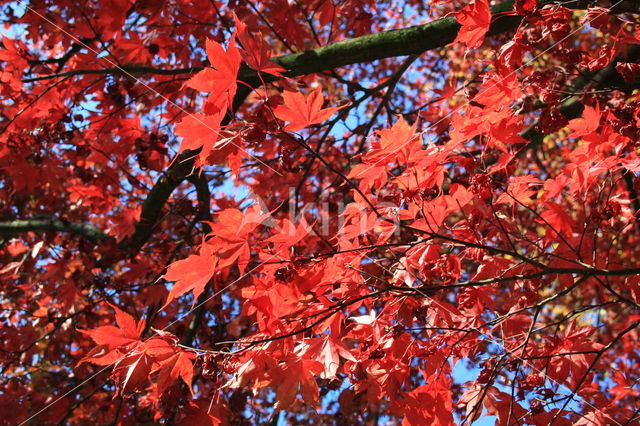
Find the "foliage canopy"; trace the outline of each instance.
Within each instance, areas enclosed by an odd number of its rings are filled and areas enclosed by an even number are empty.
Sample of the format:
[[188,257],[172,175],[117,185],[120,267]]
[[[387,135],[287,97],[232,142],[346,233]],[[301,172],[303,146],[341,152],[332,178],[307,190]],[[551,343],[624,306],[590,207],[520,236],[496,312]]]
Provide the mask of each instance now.
[[0,307],[0,422],[42,424],[309,424],[465,424],[487,421],[502,425],[640,425],[639,391],[640,259],[640,91],[639,8],[635,1],[258,0],[0,1],[4,29],[0,57]]

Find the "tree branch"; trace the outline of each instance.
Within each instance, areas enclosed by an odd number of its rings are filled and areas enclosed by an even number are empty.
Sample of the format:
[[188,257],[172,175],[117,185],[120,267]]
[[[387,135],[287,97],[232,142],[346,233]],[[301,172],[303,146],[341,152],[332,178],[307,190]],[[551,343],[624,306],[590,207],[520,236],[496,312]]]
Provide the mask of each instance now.
[[[455,40],[460,26],[454,17],[448,16],[426,24],[400,29],[385,31],[338,42],[318,48],[297,53],[271,58],[275,62],[290,71],[283,74],[289,77],[310,74],[359,63],[364,63],[386,58],[418,54],[445,46]],[[98,74],[140,74],[173,75],[190,74],[200,71],[204,67],[194,67],[171,69],[165,69],[148,66],[137,66],[132,65],[97,69],[81,69],[33,77],[24,78],[22,81],[26,83],[71,76]],[[504,14],[513,10],[514,0],[509,0],[491,7],[492,21],[487,37],[515,29],[522,20],[521,16]],[[563,7],[574,9],[585,9],[589,2],[585,0],[572,0],[561,2],[554,0],[538,0],[538,6],[542,7],[549,4],[562,3]],[[238,77],[242,82],[259,81],[256,72],[243,64]],[[627,3],[616,5],[613,9],[617,11],[638,12],[638,4]],[[266,82],[277,80],[276,76],[262,75]]]
[[107,235],[99,229],[91,225],[84,224],[65,221],[54,217],[48,217],[44,218],[37,218],[26,220],[17,220],[9,222],[0,222],[0,235],[4,237],[9,237],[17,235],[21,233],[30,232],[65,232],[80,235],[93,242],[101,242],[114,240],[114,237]]
[[163,208],[171,194],[193,171],[194,163],[197,152],[191,151],[185,151],[175,159],[170,167],[158,180],[143,203],[139,222],[137,223],[133,234],[125,239],[120,243],[120,247],[126,252],[129,257],[134,257],[150,237]]
[[[359,63],[371,62],[380,59],[417,54],[445,46],[455,40],[460,26],[454,17],[450,16],[421,25],[376,33],[338,42],[318,48],[271,59],[288,70],[284,75],[290,77],[310,74]],[[193,67],[178,69],[163,69],[146,66],[125,66],[100,69],[81,69],[35,77],[25,78],[22,82],[32,82],[60,77],[90,74],[119,74],[123,73],[169,75],[189,74],[200,71],[203,67]],[[503,14],[513,10],[514,0],[509,0],[490,8],[493,15],[491,26],[487,35],[489,36],[516,29],[523,17]],[[256,72],[243,65],[238,77],[240,81],[246,82],[258,80]],[[582,0],[574,0],[562,5],[571,8],[585,8],[588,2]],[[539,0],[539,7],[556,2],[556,0]],[[274,76],[264,75],[265,81],[272,81],[278,78]]]
[[126,66],[122,66],[102,68],[92,69],[79,69],[33,77],[24,78],[21,82],[28,83],[53,79],[61,77],[69,77],[83,75],[126,74],[143,74],[166,75],[174,75],[189,74],[197,72],[203,69],[203,67],[195,67],[176,69],[164,69],[148,66],[139,66],[130,65]]

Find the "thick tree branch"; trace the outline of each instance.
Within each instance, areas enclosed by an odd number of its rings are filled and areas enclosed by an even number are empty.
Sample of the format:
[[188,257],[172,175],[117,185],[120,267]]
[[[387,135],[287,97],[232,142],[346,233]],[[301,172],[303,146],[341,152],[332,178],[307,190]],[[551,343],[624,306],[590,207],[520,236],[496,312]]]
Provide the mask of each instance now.
[[[460,26],[452,15],[421,25],[376,33],[338,42],[318,48],[297,53],[271,58],[276,62],[288,70],[284,75],[291,77],[315,73],[358,63],[364,63],[386,58],[418,54],[445,46],[455,40]],[[138,74],[173,75],[190,74],[200,71],[204,67],[195,67],[168,69],[146,66],[122,66],[97,69],[83,69],[25,78],[21,81],[27,83],[70,76],[100,74]],[[504,14],[513,10],[514,0],[509,0],[491,7],[492,23],[487,35],[491,36],[515,29],[520,23],[523,17]],[[585,0],[572,0],[561,2],[554,0],[538,0],[538,6],[542,7],[549,4],[560,3],[566,8],[583,9],[590,3]],[[246,82],[259,81],[255,72],[244,65],[239,74],[239,80]],[[615,11],[638,11],[638,5],[631,2],[624,2],[613,7]],[[264,74],[265,81],[274,81],[276,77]]]
[[53,79],[61,77],[69,77],[83,75],[125,74],[129,74],[133,75],[140,74],[167,75],[174,75],[191,74],[199,71],[203,69],[203,67],[196,67],[173,69],[165,69],[149,66],[141,66],[127,65],[129,66],[124,66],[90,69],[79,69],[33,77],[25,78],[21,82],[28,83]]
[[151,235],[163,208],[172,192],[192,173],[196,154],[192,151],[185,151],[183,154],[178,156],[163,176],[159,178],[142,205],[140,220],[136,225],[134,233],[121,242],[120,246],[126,252],[128,256],[133,257],[147,241]]
[[[174,189],[182,182],[185,178],[176,179],[175,175],[167,173],[160,179],[143,204],[141,219],[136,225],[134,233],[120,242],[117,246],[129,256],[134,256],[148,239],[166,201]],[[79,235],[95,243],[111,241],[115,241],[114,237],[108,235],[93,225],[71,222],[51,216],[44,216],[31,219],[6,222],[0,222],[0,237],[11,237],[30,232],[63,232]],[[211,221],[210,202],[210,194],[206,179],[202,176],[192,176],[188,179],[196,188],[198,196],[198,221]],[[181,176],[189,175],[190,171],[184,168],[188,166],[192,167],[192,162],[190,165],[176,166],[173,171],[181,172]],[[205,225],[205,231],[211,229]]]
[[[290,71],[284,74],[291,77],[315,73],[358,63],[370,62],[381,59],[416,54],[442,47],[454,41],[460,27],[454,17],[449,16],[426,24],[407,28],[380,32],[338,42],[319,48],[273,58],[271,59]],[[111,68],[75,70],[23,79],[23,82],[33,82],[61,77],[91,74],[120,74],[124,73],[139,74],[176,75],[198,72],[203,67],[193,67],[178,69],[163,69],[146,66],[124,66]],[[493,35],[516,29],[523,17],[511,15],[497,15],[513,10],[514,1],[510,0],[491,7],[494,16],[488,35]],[[245,66],[240,71],[239,80],[246,82],[258,80],[254,71]],[[585,8],[588,2],[575,0],[567,2],[564,7]],[[556,2],[556,0],[539,0],[540,7]],[[273,81],[276,77],[264,75],[268,80]]]
[[[193,184],[196,190],[198,203],[198,212],[196,220],[201,221],[211,221],[212,219],[210,204],[211,204],[211,194],[208,186],[209,182],[203,174],[193,175],[188,178],[189,182]],[[210,228],[207,224],[204,229],[205,234],[210,232]]]
[[26,220],[17,220],[9,222],[4,222],[0,223],[0,235],[4,237],[9,237],[17,235],[27,232],[65,232],[80,235],[93,242],[103,242],[115,239],[106,234],[99,229],[91,225],[84,224],[65,221],[54,217],[48,217],[46,218],[37,218]]

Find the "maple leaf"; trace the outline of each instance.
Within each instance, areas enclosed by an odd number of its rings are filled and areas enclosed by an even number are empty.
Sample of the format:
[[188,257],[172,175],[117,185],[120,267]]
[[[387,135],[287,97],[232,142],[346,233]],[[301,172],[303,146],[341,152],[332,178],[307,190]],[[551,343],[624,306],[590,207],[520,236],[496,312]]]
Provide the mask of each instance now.
[[119,41],[118,46],[124,61],[129,62],[136,62],[149,63],[152,61],[153,57],[138,35],[134,33],[128,38],[123,38]]
[[119,241],[120,241],[132,233],[135,229],[136,223],[139,221],[141,208],[139,207],[129,209],[125,209],[121,212],[113,216],[112,224],[106,232],[114,236]]
[[113,305],[109,304],[115,311],[117,327],[111,325],[99,327],[93,330],[77,330],[89,336],[98,346],[89,352],[78,364],[79,365],[85,362],[101,365],[108,365],[112,364],[121,358],[121,353],[116,350],[121,347],[130,348],[135,346],[139,343],[141,334],[145,326],[145,320],[143,319],[136,323],[135,319],[125,312]]
[[512,178],[510,183],[506,192],[500,195],[496,201],[497,204],[502,203],[512,205],[517,201],[523,204],[531,203],[531,198],[537,191],[536,187],[538,186],[540,182],[536,177],[529,175],[525,175]]
[[299,226],[297,226],[287,219],[283,219],[282,223],[276,226],[277,233],[269,237],[268,241],[274,244],[274,251],[279,252],[282,256],[286,256],[291,252],[291,248],[301,241],[306,235],[308,235],[311,228],[303,217]]
[[566,187],[569,181],[569,179],[566,175],[562,174],[552,178],[547,179],[544,183],[544,188],[545,192],[544,197],[545,199],[549,199],[557,197]]
[[2,73],[0,73],[0,82],[9,84],[16,91],[20,90],[22,87],[21,75],[23,70],[27,65],[27,61],[21,53],[24,48],[19,41],[10,39],[2,34],[2,44],[5,48],[0,51],[0,60],[5,62]]
[[241,55],[234,42],[235,38],[233,35],[226,51],[222,45],[208,39],[206,41],[206,50],[209,61],[213,68],[206,68],[198,73],[187,82],[186,85],[196,90],[211,93],[208,99],[209,103],[216,105],[217,109],[226,111],[227,108],[232,105],[233,99],[237,89],[237,76],[241,62]]
[[259,72],[263,72],[282,77],[281,73],[287,70],[269,59],[271,55],[270,50],[266,44],[261,32],[252,35],[248,32],[246,24],[239,20],[235,13],[233,14],[236,25],[238,41],[241,43],[243,49],[240,51],[243,59],[249,66]]
[[623,371],[616,370],[613,376],[613,381],[616,385],[608,390],[614,397],[613,403],[624,398],[628,395],[632,395],[633,397],[637,397],[640,392],[634,389],[634,385]]
[[[501,104],[505,105],[522,95],[521,90],[516,73],[511,72],[504,76],[494,73],[488,73],[483,77],[482,88],[473,99],[477,103],[487,106],[494,106],[493,111],[489,108],[480,111],[481,118],[487,119],[491,117],[493,122],[505,116],[513,115],[512,111],[504,107],[500,108]],[[492,115],[494,115],[490,111],[497,113],[494,121]]]
[[614,55],[615,51],[610,45],[605,45],[596,50],[596,56],[590,61],[588,63],[589,70],[592,71],[606,67],[612,59]]
[[210,155],[217,157],[216,163],[224,160],[233,152],[237,151],[240,147],[234,142],[234,138],[220,138],[221,134],[220,124],[225,112],[219,109],[214,115],[192,114],[185,116],[180,123],[175,126],[175,133],[183,139],[178,152],[189,150],[196,150],[201,148],[199,155],[200,162],[204,163]]
[[117,385],[116,397],[118,393],[126,396],[140,389],[148,382],[152,366],[152,358],[143,352],[126,356],[121,359],[115,364],[112,376]]
[[26,246],[20,241],[16,239],[12,239],[6,247],[11,257],[16,257],[23,253],[27,250],[27,246]]
[[193,305],[199,296],[203,292],[206,285],[211,279],[216,271],[218,263],[218,258],[214,254],[213,247],[208,244],[202,244],[199,254],[194,254],[184,259],[172,263],[163,277],[166,281],[176,281],[168,295],[165,304],[161,309],[165,309],[173,300],[190,291],[193,291]]
[[506,115],[498,122],[496,124],[491,126],[491,135],[494,142],[498,142],[497,147],[505,151],[502,144],[515,144],[526,143],[527,141],[519,135],[521,134],[523,125],[522,121],[515,115]]
[[553,380],[559,383],[567,383],[572,389],[588,370],[591,363],[596,356],[595,352],[600,350],[605,346],[588,338],[597,330],[593,327],[587,326],[576,328],[576,321],[572,320],[568,324],[562,335],[557,338],[555,347],[550,351],[549,355],[558,354],[573,354],[552,357],[543,363],[539,361],[536,366],[540,369],[545,368],[548,376]]
[[275,384],[277,401],[276,406],[281,409],[286,409],[292,405],[299,390],[304,401],[308,404],[315,406],[318,404],[319,394],[318,386],[314,375],[320,375],[324,370],[323,366],[319,361],[298,359],[287,362],[276,371],[272,372],[271,376]]
[[416,131],[417,122],[410,126],[401,116],[391,128],[379,130],[374,133],[379,136],[379,141],[372,142],[371,151],[366,154],[364,161],[371,163],[389,162],[397,157],[405,162],[407,162],[412,153],[422,148],[422,143],[420,138]]
[[182,412],[184,417],[178,422],[179,425],[186,426],[196,425],[201,426],[217,426],[222,424],[226,424],[227,419],[233,416],[231,412],[223,406],[217,404],[211,407],[208,402],[204,403],[202,408],[190,401],[187,406],[185,406]]
[[217,213],[217,223],[210,223],[212,230],[212,234],[230,240],[240,239],[245,240],[252,231],[267,218],[269,217],[269,213],[263,213],[258,205],[255,204],[243,211],[235,208],[225,209]]
[[295,353],[304,358],[308,358],[322,363],[324,369],[320,376],[322,379],[334,378],[340,365],[340,357],[354,362],[357,360],[343,343],[329,337],[325,338],[314,338],[306,340],[295,349]]
[[292,122],[285,126],[283,130],[294,132],[301,130],[313,124],[323,123],[337,111],[345,107],[346,105],[335,107],[322,108],[324,100],[321,89],[319,88],[310,93],[306,98],[301,92],[285,91],[283,95],[284,99],[284,105],[277,106],[274,110],[276,117],[284,121]]
[[450,387],[450,380],[443,375],[440,375],[429,378],[428,384],[420,386],[407,394],[404,405],[405,417],[402,424],[407,426],[412,425],[423,425],[425,424],[442,426],[447,425],[453,425],[452,410],[452,393]]
[[625,82],[629,83],[633,83],[637,79],[640,74],[640,64],[634,63],[630,63],[618,62],[616,65],[616,69],[618,73],[622,76]]
[[522,64],[522,56],[524,48],[521,44],[514,41],[504,44],[500,49],[500,55],[496,63],[501,75],[509,75],[509,73]]
[[551,202],[547,202],[545,211],[541,213],[541,223],[546,223],[552,226],[554,230],[562,234],[565,238],[571,236],[573,229],[573,222],[570,215],[568,214],[566,210],[556,203]]
[[384,186],[388,180],[388,173],[386,164],[371,165],[367,163],[361,163],[355,165],[350,171],[347,177],[352,178],[360,179],[359,188],[365,193],[369,192],[372,187],[378,189]]
[[488,0],[475,0],[473,3],[466,6],[455,14],[455,18],[462,26],[458,33],[454,43],[459,42],[463,43],[469,48],[476,48],[481,45],[489,28],[491,20],[491,15]]
[[193,374],[193,365],[192,361],[195,357],[195,353],[181,351],[172,356],[171,357],[160,362],[159,367],[159,372],[157,380],[158,393],[161,394],[181,377],[182,381],[189,387],[192,397],[194,393],[192,386]]
[[250,249],[247,240],[249,233],[255,229],[269,215],[262,213],[256,204],[243,212],[237,209],[225,209],[217,213],[218,222],[214,223],[208,222],[212,230],[211,235],[214,237],[209,238],[206,243],[210,248],[210,250],[215,250],[218,259],[216,268],[221,269],[230,266],[237,261],[241,275],[247,267],[250,255]]
[[496,424],[500,426],[508,426],[507,420],[510,412],[514,414],[511,415],[517,418],[522,418],[527,412],[520,404],[512,400],[512,398],[506,393],[499,390],[494,387],[490,387],[486,393],[486,397],[483,399],[483,403],[488,414],[496,416]]
[[272,370],[277,368],[273,360],[269,355],[262,351],[258,351],[243,362],[235,369],[235,375],[222,387],[227,388],[240,388],[246,386],[250,386],[256,388],[264,387],[266,384],[264,379],[267,370]]
[[576,138],[592,134],[597,130],[600,124],[601,113],[598,106],[595,108],[585,105],[585,107],[581,118],[574,119],[570,121],[568,126],[573,132],[567,137],[572,138]]

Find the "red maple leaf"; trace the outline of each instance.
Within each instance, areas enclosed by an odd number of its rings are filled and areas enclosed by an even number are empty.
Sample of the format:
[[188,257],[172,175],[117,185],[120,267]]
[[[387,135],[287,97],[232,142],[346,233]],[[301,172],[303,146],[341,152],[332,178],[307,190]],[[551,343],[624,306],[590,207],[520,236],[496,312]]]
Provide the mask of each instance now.
[[116,322],[118,327],[112,325],[102,326],[92,330],[77,330],[87,335],[98,345],[85,356],[77,365],[87,362],[99,365],[110,365],[122,358],[122,353],[117,350],[135,347],[140,341],[140,337],[145,326],[145,320],[140,320],[137,324],[133,317],[113,305],[109,304],[116,311]]
[[301,130],[313,124],[323,123],[337,111],[346,106],[322,108],[324,100],[320,87],[312,92],[306,98],[301,92],[285,91],[283,95],[284,99],[284,105],[277,106],[274,110],[276,117],[284,121],[292,122],[285,126],[283,130],[294,132]]
[[320,375],[324,371],[324,367],[319,361],[296,359],[292,359],[276,370],[270,373],[273,379],[276,393],[277,405],[278,408],[285,408],[290,407],[294,403],[298,390],[306,403],[314,406],[318,404],[319,394],[318,386],[314,375]]
[[185,116],[182,121],[175,126],[175,133],[183,139],[178,152],[189,150],[196,150],[202,148],[199,155],[199,161],[204,164],[211,153],[215,159],[215,163],[223,162],[231,154],[237,151],[240,147],[238,143],[234,142],[237,138],[222,138],[220,124],[225,112],[224,110],[219,110],[214,115],[192,114]]
[[640,73],[640,64],[634,63],[628,63],[620,62],[616,64],[616,69],[618,73],[622,76],[625,82],[629,83],[633,83],[637,78]]
[[186,352],[182,351],[174,354],[174,355],[160,362],[159,373],[157,380],[157,391],[160,395],[180,377],[189,388],[193,396],[194,392],[192,387],[193,371],[193,364],[192,360],[195,358],[195,354],[191,352]]
[[394,125],[390,128],[379,130],[374,133],[379,136],[379,140],[372,142],[370,152],[367,153],[364,159],[367,162],[375,164],[380,163],[387,163],[394,160],[403,161],[407,161],[412,153],[422,148],[422,142],[420,136],[416,131],[416,123],[410,126],[401,116]]
[[188,405],[184,407],[182,412],[184,417],[182,419],[178,424],[182,426],[192,425],[209,426],[216,426],[225,423],[220,419],[228,419],[233,415],[226,406],[221,404],[220,405],[214,404],[213,406],[209,406],[209,401],[202,403],[202,408],[190,401]]
[[233,13],[237,29],[237,37],[242,46],[240,53],[244,61],[252,68],[259,72],[263,72],[282,77],[281,73],[287,70],[270,60],[271,52],[268,46],[264,43],[264,39],[261,32],[252,35],[248,32],[246,24],[239,20],[235,13]]
[[439,376],[430,378],[429,383],[418,387],[405,395],[405,401],[404,405],[405,415],[402,424],[407,426],[428,424],[433,425],[453,425],[451,412],[452,410],[452,400],[450,386],[450,381],[445,377]]
[[566,328],[562,333],[549,340],[554,343],[548,354],[562,354],[562,356],[551,357],[548,361],[544,360],[538,362],[536,366],[541,370],[544,368],[549,378],[559,383],[567,383],[573,388],[588,370],[594,358],[596,357],[595,352],[600,350],[605,346],[590,338],[597,329],[589,326],[577,327],[575,320],[569,322]]
[[186,85],[196,90],[211,93],[208,100],[210,104],[216,105],[218,109],[225,110],[231,105],[237,88],[237,76],[241,62],[241,58],[240,53],[234,43],[235,36],[232,38],[226,51],[220,44],[208,39],[206,41],[206,50],[209,61],[213,68],[206,68],[198,73],[187,82]]
[[489,28],[491,20],[491,14],[488,2],[487,0],[477,0],[473,3],[466,6],[455,14],[455,18],[462,26],[458,33],[454,43],[459,42],[465,43],[468,48],[476,48],[481,45]]
[[128,395],[142,388],[148,382],[152,366],[152,358],[143,352],[135,352],[122,358],[116,363],[111,377],[117,383],[116,396],[119,392],[124,396]]
[[175,281],[174,285],[168,294],[166,302],[162,309],[166,308],[173,300],[190,291],[193,291],[193,304],[197,300],[198,296],[203,292],[206,285],[213,276],[216,270],[218,259],[214,254],[212,245],[206,244],[202,244],[199,254],[193,254],[186,258],[173,263],[169,267],[163,278],[168,281]]
[[572,138],[582,137],[594,133],[598,128],[600,123],[601,113],[597,104],[595,109],[587,105],[586,104],[581,118],[572,119],[569,123],[569,128],[574,131],[567,137]]

